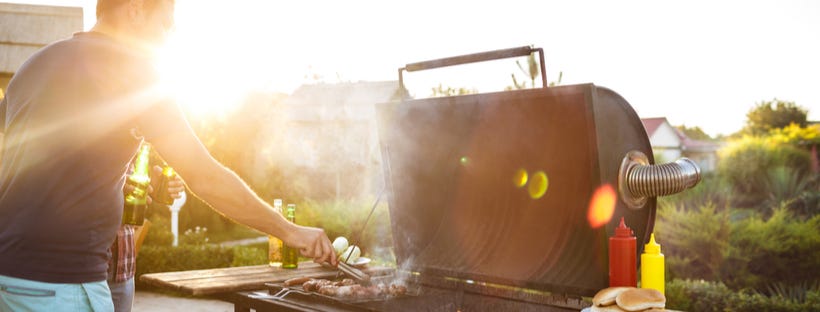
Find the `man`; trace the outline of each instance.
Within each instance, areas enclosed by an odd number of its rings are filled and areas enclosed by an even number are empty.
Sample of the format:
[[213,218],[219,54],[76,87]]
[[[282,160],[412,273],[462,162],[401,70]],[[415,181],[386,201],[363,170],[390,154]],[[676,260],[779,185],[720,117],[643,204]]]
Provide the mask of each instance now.
[[291,224],[253,193],[239,177],[213,159],[192,131],[179,108],[155,91],[156,78],[147,54],[152,48],[161,44],[173,23],[173,0],[98,0],[99,20],[91,31],[47,46],[29,59],[13,77],[2,104],[5,134],[0,170],[0,311],[113,311],[110,291],[106,284],[108,249],[121,223],[125,172],[140,143],[132,137],[129,130],[135,127],[185,180],[190,190],[227,217],[283,240],[317,262],[337,263],[331,244],[323,230]]

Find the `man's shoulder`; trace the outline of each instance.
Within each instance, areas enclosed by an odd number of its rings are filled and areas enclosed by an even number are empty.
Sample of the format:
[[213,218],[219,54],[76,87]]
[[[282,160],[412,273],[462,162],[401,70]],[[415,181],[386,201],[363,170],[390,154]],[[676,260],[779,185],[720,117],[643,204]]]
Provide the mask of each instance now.
[[47,55],[52,54],[64,57],[68,55],[77,54],[84,55],[91,59],[95,59],[101,56],[104,56],[109,59],[118,59],[126,60],[130,62],[150,62],[149,54],[138,49],[135,49],[122,42],[102,33],[92,32],[79,32],[70,37],[52,43],[43,48],[35,54],[35,56],[45,54]]
[[145,54],[129,47],[125,44],[109,36],[100,33],[90,32],[80,32],[69,38],[54,42],[43,48],[29,58],[20,69],[18,73],[25,75],[32,71],[36,75],[54,75],[58,77],[75,77],[79,72],[87,80],[101,80],[109,83],[120,78],[128,78],[129,83],[138,83],[134,80],[152,79],[156,81],[156,74],[150,58]]

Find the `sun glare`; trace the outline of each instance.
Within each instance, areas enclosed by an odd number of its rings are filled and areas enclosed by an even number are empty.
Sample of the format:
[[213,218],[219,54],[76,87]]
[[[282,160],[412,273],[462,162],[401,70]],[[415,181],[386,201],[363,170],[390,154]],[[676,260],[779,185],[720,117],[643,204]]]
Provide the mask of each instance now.
[[228,113],[237,107],[251,91],[270,90],[272,85],[280,85],[284,80],[296,80],[286,76],[285,71],[271,70],[275,68],[282,68],[275,62],[283,62],[276,57],[276,42],[260,36],[261,31],[265,24],[264,20],[271,17],[254,12],[270,12],[274,2],[261,1],[252,3],[254,7],[250,9],[244,7],[240,13],[235,6],[213,1],[178,1],[176,8],[176,29],[159,53],[157,67],[161,77],[161,88],[175,97],[178,102],[189,114],[200,115],[218,115]]
[[608,183],[597,188],[591,199],[588,210],[588,219],[589,223],[592,228],[597,228],[604,225],[610,221],[614,213],[615,208],[617,204],[617,195],[613,187]]

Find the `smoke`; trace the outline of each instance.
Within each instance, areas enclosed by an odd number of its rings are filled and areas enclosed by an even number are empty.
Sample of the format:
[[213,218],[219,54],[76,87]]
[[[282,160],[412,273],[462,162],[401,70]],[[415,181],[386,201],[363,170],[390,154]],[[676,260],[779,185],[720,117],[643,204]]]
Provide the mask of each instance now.
[[397,82],[359,82],[349,83],[303,85],[286,98],[268,109],[269,120],[260,131],[259,144],[265,146],[257,159],[258,171],[282,175],[288,184],[287,195],[316,200],[374,197],[383,184],[374,105],[389,100],[397,88]]
[[[253,96],[240,113],[252,116],[252,120],[260,124],[247,151],[252,157],[248,164],[253,186],[261,193],[274,198],[282,198],[289,202],[308,202],[312,212],[301,210],[300,217],[304,224],[323,227],[330,236],[338,235],[352,238],[360,228],[379,192],[385,189],[381,202],[360,238],[364,255],[380,262],[396,263],[397,257],[394,245],[412,246],[414,237],[393,235],[387,203],[395,195],[386,180],[384,169],[391,165],[385,162],[380,144],[376,106],[393,101],[401,94],[395,81],[303,85],[287,97]],[[408,113],[414,113],[413,120],[417,120],[422,128],[439,123],[442,117],[437,110],[399,111],[398,118],[406,118]],[[406,255],[397,268],[398,276],[407,277],[409,272],[417,271],[413,255]],[[389,147],[398,151],[418,149],[418,142],[408,140],[407,145]],[[402,199],[415,199],[414,189],[400,189]],[[438,155],[450,150],[442,146],[423,147]],[[427,164],[404,160],[402,164],[406,166],[423,166]],[[412,229],[420,229],[419,224],[412,223],[404,225]],[[414,202],[404,203],[402,207],[413,207]],[[401,140],[393,140],[392,144],[403,144]],[[406,278],[401,278],[398,282],[405,283]],[[464,155],[450,155],[458,158]]]

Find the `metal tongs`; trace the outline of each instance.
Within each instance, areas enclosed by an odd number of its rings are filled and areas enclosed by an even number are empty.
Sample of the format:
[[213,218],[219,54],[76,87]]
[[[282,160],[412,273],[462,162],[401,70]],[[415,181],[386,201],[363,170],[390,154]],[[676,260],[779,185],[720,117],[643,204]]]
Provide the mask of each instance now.
[[[339,259],[338,266],[339,271],[349,276],[361,284],[366,286],[370,284],[370,276],[362,271],[347,264],[353,252],[351,251],[345,259]],[[353,238],[350,245],[352,248],[356,248],[358,239],[362,234],[380,201],[385,189],[384,187],[380,190],[367,218],[358,232]]]
[[338,269],[343,273],[355,280],[361,285],[366,286],[370,284],[370,276],[362,271],[349,265],[344,262],[340,261],[338,264]]

